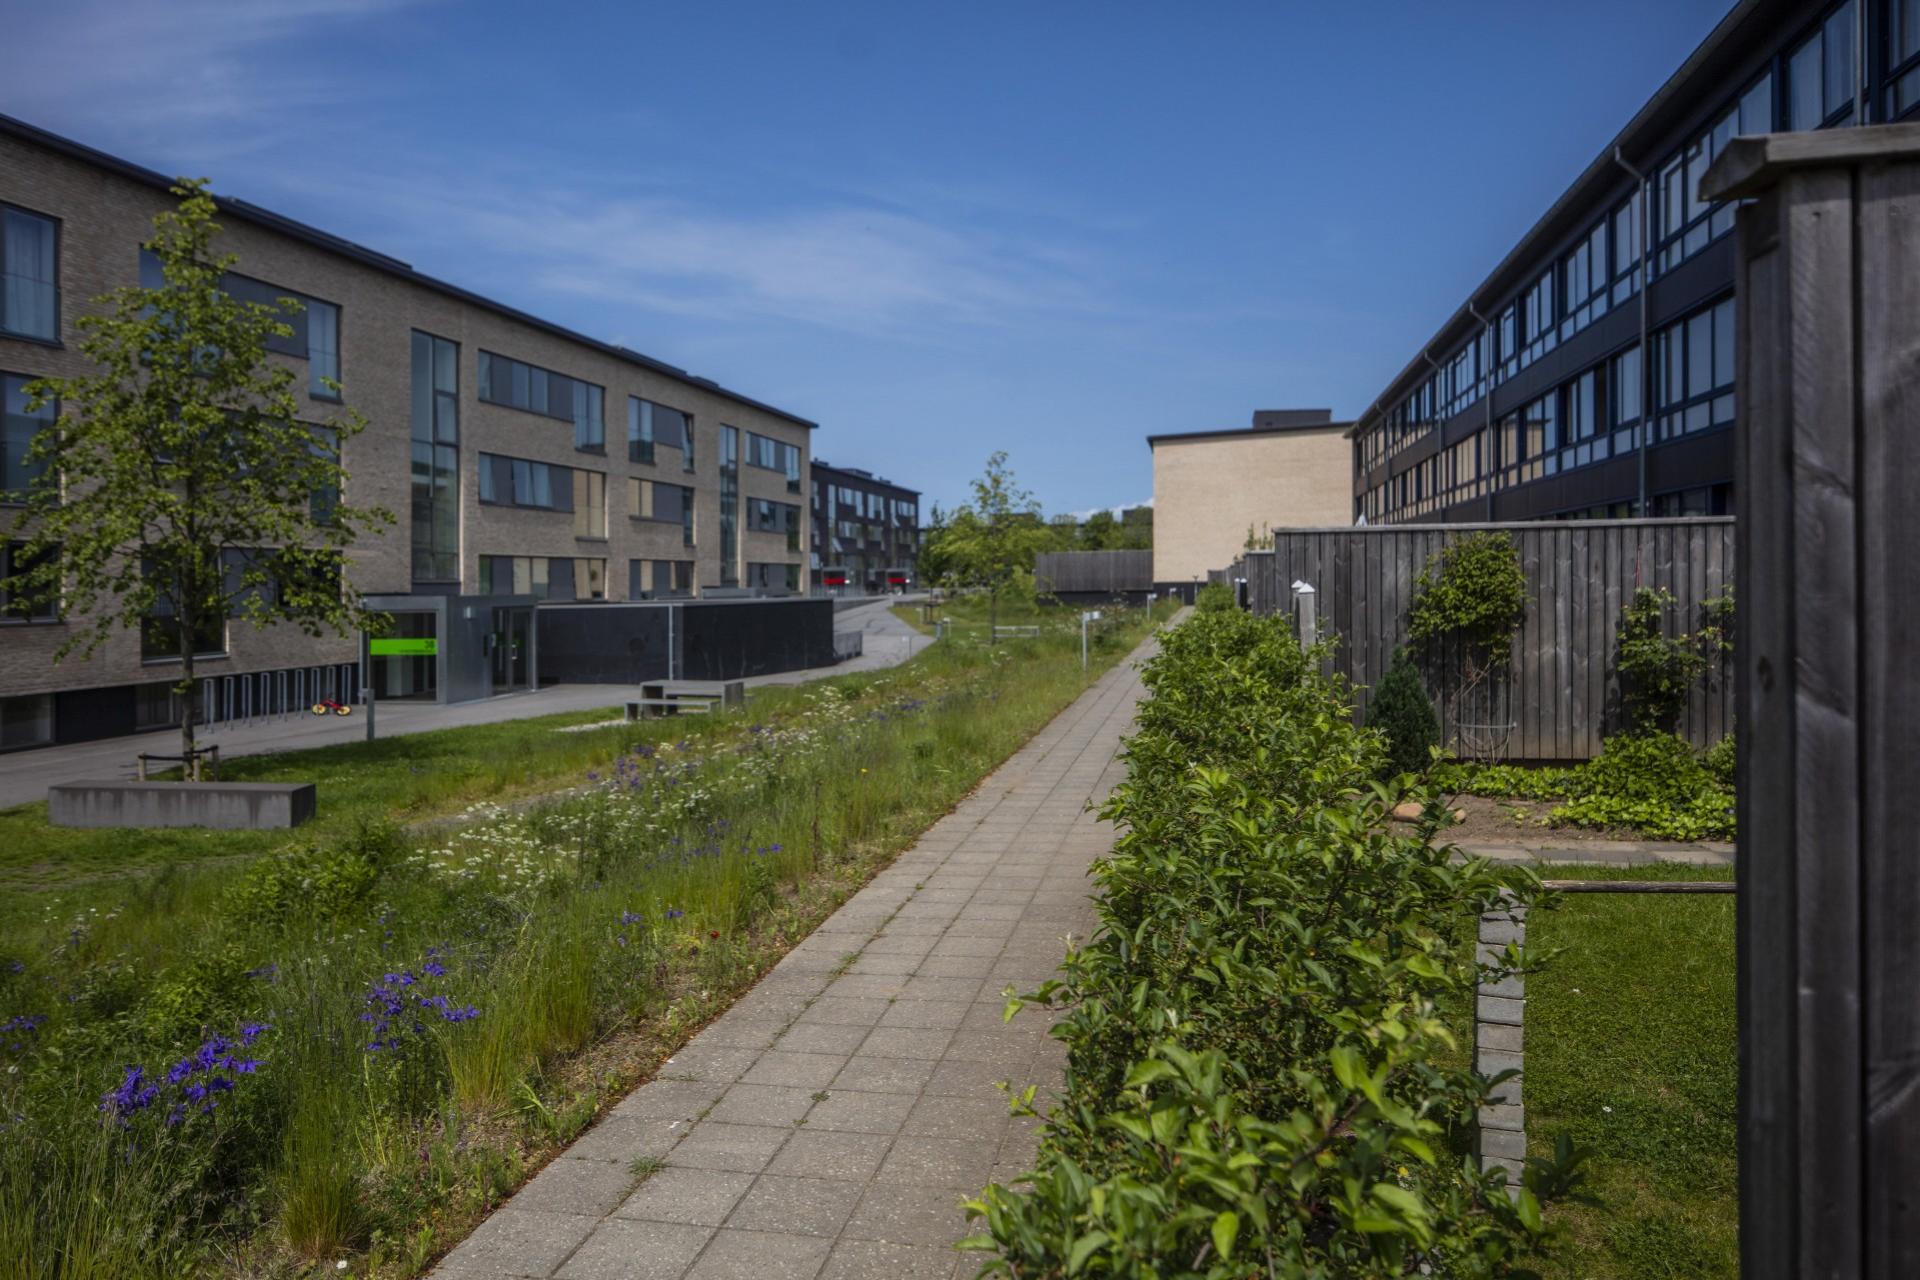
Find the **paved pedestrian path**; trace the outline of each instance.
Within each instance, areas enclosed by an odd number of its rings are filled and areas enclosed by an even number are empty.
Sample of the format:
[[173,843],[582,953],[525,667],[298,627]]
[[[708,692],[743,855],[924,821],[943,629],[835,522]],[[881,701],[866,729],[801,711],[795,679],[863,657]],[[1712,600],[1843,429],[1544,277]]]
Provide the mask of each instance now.
[[1030,989],[1057,968],[1068,933],[1084,940],[1094,923],[1087,866],[1111,847],[1111,832],[1085,809],[1123,776],[1116,752],[1142,692],[1134,664],[1151,650],[1152,640],[1098,682],[793,951],[768,976],[459,1245],[434,1273],[445,1280],[556,1276],[576,1280],[760,1279],[911,1280],[973,1275],[979,1264],[951,1247],[968,1232],[960,1200],[1030,1168],[1037,1128],[1013,1117],[997,1082],[1058,1086],[1064,1055],[1041,1010],[1003,1022],[1004,988]]

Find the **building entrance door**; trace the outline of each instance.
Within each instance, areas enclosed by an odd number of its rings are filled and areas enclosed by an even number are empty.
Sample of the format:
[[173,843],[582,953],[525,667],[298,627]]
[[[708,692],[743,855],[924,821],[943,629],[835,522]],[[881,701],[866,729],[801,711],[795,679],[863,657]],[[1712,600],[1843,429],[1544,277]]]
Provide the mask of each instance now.
[[492,612],[492,631],[489,639],[492,661],[492,689],[495,694],[527,689],[529,685],[529,643],[532,609],[524,607],[495,607]]

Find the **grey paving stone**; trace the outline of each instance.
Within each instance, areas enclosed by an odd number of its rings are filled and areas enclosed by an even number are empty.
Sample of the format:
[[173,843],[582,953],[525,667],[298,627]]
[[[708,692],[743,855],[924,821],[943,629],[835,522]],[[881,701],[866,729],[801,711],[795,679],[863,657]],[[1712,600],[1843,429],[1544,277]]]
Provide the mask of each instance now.
[[836,1237],[849,1217],[865,1186],[861,1182],[820,1177],[791,1177],[768,1174],[759,1179],[727,1218],[728,1228],[830,1237]]
[[950,1248],[890,1244],[885,1242],[842,1239],[833,1250],[819,1280],[946,1280],[957,1275],[973,1276],[979,1264],[969,1263]]
[[1524,1051],[1524,1030],[1521,1026],[1483,1022],[1476,1025],[1476,1037],[1478,1046],[1483,1049],[1498,1050],[1517,1054]]
[[996,1159],[996,1147],[971,1138],[943,1138],[909,1135],[896,1137],[876,1177],[877,1184],[941,1187],[971,1194],[984,1186]]
[[1526,1138],[1524,1133],[1510,1130],[1486,1129],[1478,1135],[1479,1153],[1484,1157],[1490,1156],[1509,1162],[1518,1162],[1523,1166],[1526,1155]]
[[911,1245],[949,1246],[967,1235],[967,1222],[961,1204],[963,1195],[948,1188],[874,1184],[868,1187],[843,1230],[843,1237]]
[[1003,1098],[923,1097],[918,1100],[901,1128],[903,1134],[921,1136],[967,1138],[984,1143],[998,1143],[1008,1125],[1010,1115],[1008,1102]]
[[973,1061],[962,1059],[948,1059],[939,1063],[927,1078],[923,1092],[929,1095],[959,1097],[1004,1097],[998,1085],[1010,1081],[1023,1084],[1022,1072],[1009,1073],[1000,1063]]
[[714,1233],[712,1227],[610,1218],[599,1223],[593,1233],[558,1273],[559,1280],[678,1280]]
[[653,1173],[615,1212],[618,1217],[718,1227],[754,1180],[751,1174],[668,1166]]
[[846,1055],[787,1051],[772,1048],[762,1053],[757,1061],[741,1078],[744,1083],[783,1086],[813,1090],[828,1085],[847,1063]]
[[879,1027],[872,1030],[860,1046],[858,1052],[860,1057],[940,1058],[956,1032],[949,1029],[923,1028]]
[[829,994],[818,998],[800,1017],[800,1022],[872,1026],[878,1023],[889,1007],[889,1001],[882,999],[838,996]]
[[1477,1000],[1476,1020],[1519,1026],[1524,1025],[1524,1000],[1481,995]]
[[667,1158],[669,1164],[682,1167],[750,1173],[762,1171],[780,1148],[796,1131],[789,1126],[772,1126],[729,1124],[709,1119],[695,1126]]
[[694,1119],[707,1110],[728,1086],[720,1082],[656,1079],[632,1093],[613,1108],[612,1115],[646,1119]]
[[833,1089],[878,1093],[921,1094],[934,1072],[937,1064],[933,1059],[872,1056],[863,1053],[852,1058],[833,1081]]
[[909,979],[902,994],[906,998],[916,1000],[929,1000],[971,1002],[979,995],[982,984],[980,979],[969,977],[951,977],[922,974]]
[[831,1240],[817,1237],[776,1233],[727,1229],[717,1233],[687,1275],[687,1280],[812,1280],[823,1267],[832,1244]]
[[522,1210],[510,1206],[501,1208],[479,1225],[472,1234],[449,1254],[442,1266],[450,1270],[487,1271],[510,1276],[549,1276],[589,1236],[599,1220],[589,1216]]
[[1002,1064],[1011,1070],[1023,1067],[1032,1057],[1037,1047],[1036,1037],[1009,1027],[1001,1027],[993,1030],[966,1030],[955,1033],[946,1050],[945,1057],[951,1059]]
[[553,1161],[511,1197],[509,1204],[516,1209],[603,1217],[626,1199],[637,1180],[626,1165],[614,1162],[563,1158]]
[[917,1099],[917,1095],[855,1092],[850,1090],[829,1090],[827,1099],[816,1104],[807,1115],[805,1129],[810,1132],[824,1131],[890,1134],[898,1132]]
[[756,1062],[761,1051],[753,1048],[713,1046],[703,1046],[684,1049],[661,1064],[658,1078],[674,1080],[698,1080],[726,1084],[738,1079]]
[[934,955],[929,956],[919,967],[917,974],[944,976],[966,976],[984,979],[994,968],[996,956],[990,954],[976,955]]
[[781,1176],[823,1178],[864,1183],[880,1165],[893,1140],[890,1134],[828,1130],[809,1125],[795,1132],[790,1141],[768,1167],[768,1173]]
[[695,1042],[712,1044],[717,1046],[765,1049],[787,1028],[788,1020],[738,1017],[730,1013],[703,1031]]
[[901,997],[892,1002],[877,1024],[881,1028],[948,1029],[959,1027],[971,1006],[968,1002],[943,1000],[919,1000],[906,997]]
[[637,1158],[663,1158],[684,1135],[685,1125],[678,1129],[672,1128],[672,1121],[613,1113],[602,1119],[570,1146],[561,1158],[588,1161],[605,1161],[626,1164]]
[[791,1126],[805,1116],[813,1104],[812,1090],[787,1086],[740,1084],[733,1085],[713,1108],[709,1118],[722,1123],[748,1125]]
[[857,1050],[869,1034],[866,1027],[855,1024],[796,1023],[775,1043],[774,1050],[795,1053],[839,1055],[843,1058]]

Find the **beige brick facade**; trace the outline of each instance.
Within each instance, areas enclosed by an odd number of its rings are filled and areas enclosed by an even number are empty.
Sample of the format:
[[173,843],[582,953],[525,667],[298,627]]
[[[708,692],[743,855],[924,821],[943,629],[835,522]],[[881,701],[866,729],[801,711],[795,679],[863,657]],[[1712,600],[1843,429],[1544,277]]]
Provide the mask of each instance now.
[[1225,569],[1244,548],[1250,528],[1256,535],[1279,526],[1351,525],[1351,443],[1343,436],[1347,423],[1275,430],[1242,430],[1156,438],[1152,441],[1154,477],[1154,581],[1158,584],[1205,582],[1208,572]]
[[[340,309],[340,376],[345,400],[371,423],[344,451],[347,502],[388,509],[395,523],[352,548],[350,576],[364,594],[410,593],[411,332],[420,329],[459,346],[460,586],[467,595],[480,591],[480,557],[490,555],[605,559],[607,598],[628,598],[630,560],[692,560],[696,591],[721,585],[720,436],[722,424],[766,436],[800,449],[800,493],[789,492],[785,475],[742,463],[735,581],[750,561],[797,565],[801,591],[807,588],[806,556],[777,535],[746,532],[745,500],[764,496],[792,505],[804,522],[811,425],[727,392],[707,381],[656,368],[654,362],[564,334],[344,244],[336,251],[324,235],[224,208],[221,248],[238,256],[236,270],[286,290],[332,303]],[[99,163],[0,126],[0,201],[58,220],[59,345],[0,336],[0,372],[31,377],[82,373],[77,323],[108,290],[138,284],[138,247],[172,197],[104,157]],[[178,664],[142,662],[136,633],[118,633],[90,659],[50,660],[70,626],[57,622],[0,625],[0,696],[167,681]],[[606,476],[606,536],[576,538],[573,514],[480,503],[478,455],[485,452],[598,472]],[[478,363],[482,349],[604,387],[605,452],[576,451],[572,423],[479,400]],[[228,656],[199,664],[207,674],[231,674],[353,659],[358,649],[353,639],[310,639],[291,627],[259,631],[237,621],[230,628]],[[695,468],[686,472],[679,448],[659,447],[652,465],[627,460],[628,397],[646,398],[687,412],[694,423]],[[695,546],[685,547],[680,526],[632,518],[627,478],[640,477],[695,489]],[[325,421],[339,406],[314,399],[313,421]],[[0,507],[0,524],[12,525],[12,509]],[[306,362],[293,360],[305,388]]]

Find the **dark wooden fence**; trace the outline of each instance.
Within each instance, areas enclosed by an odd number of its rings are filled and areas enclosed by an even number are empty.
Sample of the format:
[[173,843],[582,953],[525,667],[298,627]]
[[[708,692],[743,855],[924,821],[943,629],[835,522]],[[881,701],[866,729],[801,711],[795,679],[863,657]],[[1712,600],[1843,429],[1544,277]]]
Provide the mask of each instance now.
[[1036,558],[1035,577],[1038,590],[1062,597],[1085,596],[1123,596],[1145,593],[1152,589],[1152,552],[1148,550],[1106,550],[1040,553]]
[[[1473,725],[1492,724],[1496,730],[1471,729],[1472,736],[1502,740],[1507,758],[1578,761],[1599,753],[1602,738],[1622,726],[1614,659],[1620,610],[1638,586],[1665,588],[1679,601],[1672,624],[1687,631],[1699,627],[1701,603],[1731,587],[1734,579],[1734,522],[1729,518],[1538,523],[1419,525],[1274,530],[1274,550],[1249,552],[1233,573],[1248,578],[1249,603],[1257,614],[1293,611],[1292,582],[1305,581],[1315,588],[1319,631],[1341,637],[1333,667],[1354,683],[1358,717],[1364,722],[1369,686],[1380,679],[1405,636],[1415,581],[1430,557],[1448,541],[1475,530],[1499,530],[1513,536],[1527,582],[1527,607],[1506,680],[1460,717]],[[1679,728],[1697,747],[1707,747],[1732,730],[1733,682],[1724,670],[1695,690]],[[1436,695],[1445,740],[1452,741],[1454,708]],[[1431,673],[1444,669],[1451,655],[1434,652],[1415,655]]]

